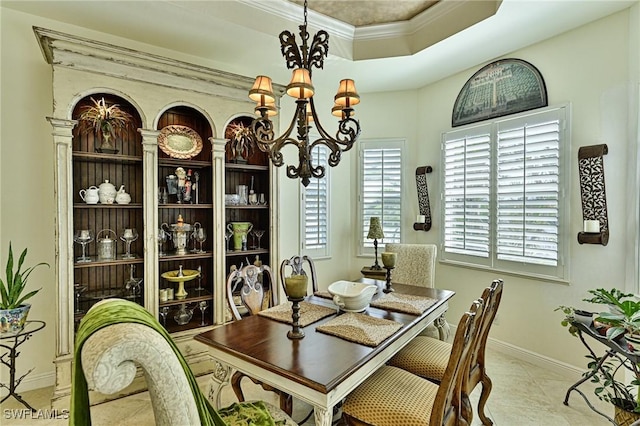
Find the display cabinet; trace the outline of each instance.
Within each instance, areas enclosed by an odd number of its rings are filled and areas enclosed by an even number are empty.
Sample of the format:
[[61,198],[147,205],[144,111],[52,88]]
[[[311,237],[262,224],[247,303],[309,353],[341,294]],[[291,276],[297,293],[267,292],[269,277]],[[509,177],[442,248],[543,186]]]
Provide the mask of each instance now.
[[77,121],[83,111],[94,106],[94,100],[103,100],[109,105],[116,105],[131,116],[131,124],[112,139],[114,148],[109,153],[99,152],[103,137],[92,129],[77,125],[73,128],[72,159],[73,188],[72,192],[73,204],[72,210],[73,224],[73,253],[74,329],[87,310],[98,301],[110,297],[122,297],[143,305],[144,281],[144,251],[140,234],[143,230],[143,175],[141,135],[135,130],[141,126],[140,116],[126,100],[107,93],[95,93],[82,99],[76,105],[71,117]]
[[[215,255],[211,242],[214,238],[212,211],[214,207],[212,189],[213,168],[211,138],[212,130],[204,116],[193,108],[181,106],[171,108],[163,112],[157,126],[160,131],[158,153],[158,227],[159,289],[159,313],[162,324],[171,332],[189,330],[213,324],[213,284],[214,270],[213,259]],[[178,278],[181,268],[185,281]]]
[[[215,368],[205,346],[193,339],[197,333],[224,323],[226,310],[225,281],[230,267],[256,258],[269,265],[277,258],[277,227],[276,176],[264,153],[257,153],[244,164],[233,162],[225,156],[227,126],[238,117],[249,120],[254,106],[247,95],[254,79],[41,28],[33,28],[45,58],[53,69],[53,112],[47,119],[53,128],[56,263],[55,382],[52,406],[61,409],[68,408],[74,351],[75,328],[89,308],[106,297],[119,297],[134,300],[155,315],[170,333],[196,375],[212,372]],[[129,126],[107,141],[98,134],[81,130],[81,115],[85,107],[103,99],[107,106],[116,105],[131,117]],[[265,231],[259,243],[255,232],[249,235],[246,250],[227,251],[225,233],[228,222],[246,221]],[[251,186],[253,180],[255,194],[264,194],[264,201],[225,207],[225,193],[235,193],[239,185]],[[124,395],[142,390],[145,382],[139,377]],[[281,95],[285,87],[278,86],[274,89]],[[91,401],[107,399],[102,395]]]
[[[274,225],[272,221],[272,167],[267,154],[261,151],[254,145],[247,148],[243,153],[235,152],[232,146],[234,142],[232,129],[238,125],[249,129],[253,118],[249,116],[238,116],[231,120],[225,128],[225,136],[228,141],[225,148],[225,239],[226,249],[225,254],[226,274],[249,264],[272,266],[272,230]],[[274,291],[274,299],[278,301],[278,292]],[[266,288],[267,292],[275,289]]]

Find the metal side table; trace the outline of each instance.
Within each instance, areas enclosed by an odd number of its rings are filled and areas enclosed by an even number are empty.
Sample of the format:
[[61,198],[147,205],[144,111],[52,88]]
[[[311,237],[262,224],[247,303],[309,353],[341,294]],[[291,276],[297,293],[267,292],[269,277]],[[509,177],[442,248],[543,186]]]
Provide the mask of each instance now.
[[[571,322],[578,329],[578,336],[592,358],[597,364],[596,368],[583,375],[583,377],[568,389],[565,397],[564,404],[568,406],[569,397],[572,391],[579,393],[591,410],[609,420],[612,424],[617,426],[616,422],[610,417],[596,409],[590,402],[587,397],[578,387],[583,383],[591,379],[602,367],[607,360],[613,358],[617,358],[622,365],[633,373],[635,377],[640,378],[640,373],[637,368],[640,363],[640,353],[626,350],[626,340],[622,339],[622,346],[615,341],[612,341],[601,335],[592,327],[588,327],[581,323],[577,322]],[[602,356],[598,357],[585,339],[585,335],[609,347]]]
[[32,368],[16,380],[16,358],[21,354],[17,350],[19,346],[29,339],[32,335],[45,327],[46,323],[44,321],[34,320],[32,321],[27,321],[24,328],[21,332],[17,333],[0,334],[0,346],[8,351],[4,353],[0,357],[0,362],[8,367],[10,371],[9,385],[0,382],[0,386],[9,390],[9,394],[4,397],[0,402],[1,404],[11,396],[28,408],[32,411],[37,411],[24,400],[16,391],[16,389],[24,378],[34,369]]

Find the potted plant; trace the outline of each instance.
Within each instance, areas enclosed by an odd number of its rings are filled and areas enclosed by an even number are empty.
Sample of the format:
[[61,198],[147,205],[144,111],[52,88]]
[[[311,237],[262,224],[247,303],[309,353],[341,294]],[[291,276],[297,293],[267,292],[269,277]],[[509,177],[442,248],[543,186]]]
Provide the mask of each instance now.
[[245,162],[253,152],[254,146],[254,137],[251,128],[240,122],[235,122],[227,126],[226,135],[227,139],[229,139],[229,147],[231,155],[231,158],[238,162]]
[[[603,304],[608,305],[610,310],[596,314],[592,324],[596,330],[610,340],[616,340],[618,355],[609,357],[606,361],[601,364],[601,359],[592,352],[586,357],[590,359],[588,366],[588,371],[584,373],[584,377],[589,376],[591,382],[597,384],[594,393],[598,398],[614,405],[616,424],[627,426],[640,419],[640,402],[638,388],[640,381],[638,366],[620,352],[637,354],[632,344],[619,339],[623,337],[633,343],[633,334],[640,334],[640,304],[633,294],[624,293],[616,288],[609,290],[601,289],[589,290],[591,297],[583,300],[590,303]],[[561,323],[565,326],[569,326],[569,332],[575,336],[578,329],[574,324],[579,321],[577,317],[578,310],[569,306],[560,306],[555,310],[562,310],[565,316]],[[626,372],[628,368],[637,376],[628,384],[615,378],[616,374],[621,370]]]
[[102,143],[97,152],[114,154],[118,152],[110,140],[112,136],[115,137],[130,126],[132,122],[132,116],[121,109],[118,104],[107,105],[104,98],[97,101],[93,98],[90,98],[93,104],[81,108],[81,113],[78,119],[80,124],[80,128],[86,132],[92,131],[96,134],[100,134],[102,138]]
[[29,276],[38,266],[44,265],[49,266],[47,263],[42,262],[23,270],[21,270],[27,254],[26,247],[19,258],[17,267],[14,272],[14,260],[11,241],[9,247],[8,257],[6,265],[6,275],[5,280],[0,279],[0,333],[8,333],[6,332],[14,333],[19,332],[23,329],[31,305],[24,302],[34,296],[40,289],[34,290],[24,294]]

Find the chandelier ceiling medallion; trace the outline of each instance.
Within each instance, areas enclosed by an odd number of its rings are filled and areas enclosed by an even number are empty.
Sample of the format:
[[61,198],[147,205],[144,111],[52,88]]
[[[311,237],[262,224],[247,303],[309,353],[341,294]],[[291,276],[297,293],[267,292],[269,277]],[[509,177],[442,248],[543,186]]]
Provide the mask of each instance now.
[[[286,94],[296,99],[296,110],[288,129],[280,136],[275,139],[273,123],[270,118],[277,114],[271,78],[263,75],[257,76],[253,86],[249,92],[249,98],[258,103],[255,110],[259,116],[252,122],[252,130],[257,144],[260,150],[269,154],[272,162],[275,166],[282,166],[283,162],[282,148],[289,144],[297,146],[299,153],[299,166],[288,165],[286,170],[288,178],[300,178],[305,188],[309,183],[311,177],[322,178],[326,172],[324,166],[312,164],[312,149],[318,145],[326,145],[329,149],[328,164],[333,167],[340,162],[342,152],[351,149],[359,136],[361,129],[358,121],[351,117],[354,113],[353,106],[359,103],[360,99],[352,79],[341,79],[338,91],[334,98],[335,103],[331,113],[340,119],[335,138],[330,136],[320,124],[314,104],[314,88],[311,80],[312,68],[323,68],[324,58],[328,55],[329,35],[325,30],[318,31],[314,36],[310,46],[308,45],[309,35],[307,31],[307,0],[304,4],[304,23],[299,27],[302,44],[298,47],[294,34],[286,30],[280,33],[281,51],[288,69],[293,69],[292,80],[286,88]],[[319,138],[310,143],[311,123],[315,123]],[[295,128],[298,134],[292,136]]]

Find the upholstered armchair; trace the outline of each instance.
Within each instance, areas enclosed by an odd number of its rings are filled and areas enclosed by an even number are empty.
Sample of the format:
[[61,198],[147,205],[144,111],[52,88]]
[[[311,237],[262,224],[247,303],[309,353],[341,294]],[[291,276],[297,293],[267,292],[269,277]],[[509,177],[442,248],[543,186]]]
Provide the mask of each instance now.
[[[89,311],[88,316],[98,307],[106,308],[103,303],[113,304],[117,315],[123,318],[123,322],[114,321],[91,331],[84,340],[79,357],[76,354],[76,360],[81,360],[82,371],[74,373],[74,383],[72,409],[72,414],[77,424],[81,424],[76,416],[91,416],[83,411],[83,404],[88,411],[88,397],[87,390],[94,390],[108,395],[120,392],[132,382],[136,375],[137,365],[142,369],[148,388],[156,425],[196,425],[203,424],[202,419],[203,405],[208,405],[190,369],[169,338],[161,330],[156,320],[141,307],[130,302],[117,299],[108,299],[97,304]],[[285,422],[278,424],[296,425],[290,417],[273,405],[262,402],[273,418]],[[219,412],[214,412],[212,417],[226,421],[224,409]],[[78,331],[79,336],[91,326],[82,322]],[[78,377],[83,373],[87,386],[83,390]],[[130,320],[141,313],[149,315],[141,321]],[[134,313],[129,316],[129,307]],[[221,422],[214,419],[213,424]],[[108,309],[103,312],[110,315]]]
[[[435,285],[435,271],[437,252],[437,246],[432,244],[411,244],[387,243],[384,251],[397,253],[396,266],[392,273],[392,281],[404,284],[433,288]],[[435,320],[433,325],[428,326],[422,334],[432,337],[436,337],[441,340],[445,340],[449,337],[450,327],[443,315]]]

